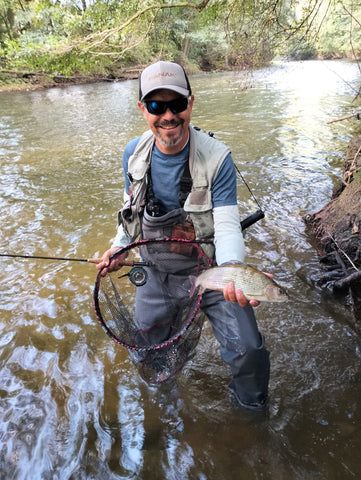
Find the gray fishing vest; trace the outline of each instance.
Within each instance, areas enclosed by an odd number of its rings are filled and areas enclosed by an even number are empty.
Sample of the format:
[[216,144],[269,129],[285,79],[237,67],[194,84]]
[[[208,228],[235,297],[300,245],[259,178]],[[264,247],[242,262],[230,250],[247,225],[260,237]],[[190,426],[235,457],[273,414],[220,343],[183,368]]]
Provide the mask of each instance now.
[[[152,222],[160,227],[169,226],[180,223],[190,219],[194,227],[196,240],[213,241],[214,237],[214,230],[212,196],[211,189],[220,167],[226,157],[230,153],[230,149],[206,133],[194,128],[189,127],[190,141],[189,168],[192,180],[192,188],[185,202],[183,207],[160,217],[149,217],[145,209],[147,185],[147,172],[150,165],[152,152],[154,144],[154,134],[150,131],[145,132],[141,137],[133,154],[129,159],[128,166],[128,177],[130,181],[131,196],[118,215],[118,222],[122,224],[126,234],[134,240],[140,235],[144,238],[149,238],[148,225]],[[213,258],[214,254],[214,243],[204,243],[201,247],[208,257]],[[161,235],[160,231],[152,234],[152,238],[160,238],[155,235]],[[165,229],[162,234],[169,237],[170,232]]]

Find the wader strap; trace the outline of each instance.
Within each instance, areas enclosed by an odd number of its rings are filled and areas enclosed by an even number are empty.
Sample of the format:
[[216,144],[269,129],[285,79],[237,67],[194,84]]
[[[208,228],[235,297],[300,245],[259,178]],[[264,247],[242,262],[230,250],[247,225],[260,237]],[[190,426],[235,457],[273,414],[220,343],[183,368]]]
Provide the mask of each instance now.
[[192,184],[193,184],[190,172],[189,165],[189,161],[187,161],[185,167],[184,171],[179,184],[179,202],[181,207],[183,208],[185,202],[192,188]]

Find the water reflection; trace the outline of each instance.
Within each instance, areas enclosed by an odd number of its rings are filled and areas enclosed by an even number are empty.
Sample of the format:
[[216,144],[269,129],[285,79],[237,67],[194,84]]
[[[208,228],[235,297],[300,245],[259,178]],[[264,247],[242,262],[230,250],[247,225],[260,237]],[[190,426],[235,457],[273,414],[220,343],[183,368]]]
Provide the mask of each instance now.
[[[0,387],[0,470],[5,478],[28,479],[226,479],[242,478],[287,479],[353,479],[361,473],[358,460],[360,413],[360,339],[348,325],[347,312],[303,282],[296,273],[316,256],[304,234],[301,215],[319,209],[328,200],[334,179],[339,174],[346,145],[357,125],[355,120],[327,125],[328,120],[349,113],[359,77],[357,66],[347,62],[298,62],[270,67],[250,75],[222,74],[191,77],[195,97],[193,122],[229,144],[235,160],[266,212],[266,218],[246,233],[248,262],[272,272],[289,290],[290,302],[280,305],[261,305],[257,310],[260,327],[266,337],[272,364],[269,413],[266,417],[250,415],[239,410],[227,393],[229,370],[219,359],[218,346],[207,323],[195,356],[175,382],[156,388],[146,386],[139,378],[124,349],[111,342],[96,322],[90,303],[95,271],[92,265],[1,258]],[[0,96],[1,213],[0,253],[10,253],[89,258],[107,249],[114,230],[123,182],[120,173],[122,151],[128,140],[144,131],[145,124],[136,106],[137,82],[133,81],[116,84],[88,85]],[[239,184],[239,204],[244,216],[256,208],[246,188]]]

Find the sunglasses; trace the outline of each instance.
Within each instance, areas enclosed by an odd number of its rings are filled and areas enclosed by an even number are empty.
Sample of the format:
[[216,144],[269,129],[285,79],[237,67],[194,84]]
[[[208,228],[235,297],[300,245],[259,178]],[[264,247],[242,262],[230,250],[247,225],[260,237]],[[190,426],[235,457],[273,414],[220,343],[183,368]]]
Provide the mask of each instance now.
[[143,104],[146,108],[149,113],[153,115],[161,115],[165,113],[168,107],[173,114],[181,113],[186,110],[188,106],[190,97],[180,97],[168,102],[154,100],[148,101],[144,101]]

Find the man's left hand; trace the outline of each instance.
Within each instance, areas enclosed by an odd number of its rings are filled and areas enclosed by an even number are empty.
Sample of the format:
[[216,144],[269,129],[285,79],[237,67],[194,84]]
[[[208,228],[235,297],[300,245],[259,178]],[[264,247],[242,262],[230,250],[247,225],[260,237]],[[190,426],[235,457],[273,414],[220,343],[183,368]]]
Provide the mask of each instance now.
[[223,290],[224,297],[226,301],[230,301],[234,303],[238,303],[240,306],[245,307],[249,304],[253,307],[255,307],[259,305],[261,303],[257,300],[253,300],[248,301],[241,289],[235,289],[234,283],[230,281]]

